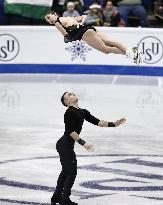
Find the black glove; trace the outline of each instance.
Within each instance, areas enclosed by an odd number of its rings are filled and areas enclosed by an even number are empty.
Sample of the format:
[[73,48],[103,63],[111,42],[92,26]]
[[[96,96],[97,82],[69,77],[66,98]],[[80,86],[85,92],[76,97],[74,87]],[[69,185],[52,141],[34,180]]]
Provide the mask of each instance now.
[[67,33],[64,37],[64,41],[65,43],[72,42],[72,39],[71,38]]

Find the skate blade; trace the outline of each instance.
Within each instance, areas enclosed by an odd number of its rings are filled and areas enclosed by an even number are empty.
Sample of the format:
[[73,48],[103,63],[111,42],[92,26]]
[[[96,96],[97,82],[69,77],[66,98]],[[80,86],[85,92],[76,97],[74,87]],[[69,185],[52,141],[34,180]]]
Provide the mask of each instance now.
[[142,67],[142,62],[143,64],[142,57],[142,52],[138,52],[136,58],[134,59],[134,63],[138,65],[140,67]]
[[142,59],[143,56],[141,55],[143,55],[141,51],[139,54],[138,52],[138,63],[139,67],[142,67],[143,60]]

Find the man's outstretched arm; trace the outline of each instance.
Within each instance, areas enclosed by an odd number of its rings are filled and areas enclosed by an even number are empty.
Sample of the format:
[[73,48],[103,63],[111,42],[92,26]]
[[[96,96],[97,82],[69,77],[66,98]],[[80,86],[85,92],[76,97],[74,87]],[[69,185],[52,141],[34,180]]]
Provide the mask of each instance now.
[[85,120],[91,123],[100,127],[116,127],[120,125],[125,123],[127,121],[125,120],[127,119],[123,118],[114,122],[110,122],[102,120],[100,120],[92,115],[90,113],[88,110],[85,109],[83,110],[85,114]]
[[121,119],[114,122],[110,122],[102,120],[99,121],[98,126],[101,127],[116,127],[120,125],[125,123],[126,121],[126,119],[124,118]]

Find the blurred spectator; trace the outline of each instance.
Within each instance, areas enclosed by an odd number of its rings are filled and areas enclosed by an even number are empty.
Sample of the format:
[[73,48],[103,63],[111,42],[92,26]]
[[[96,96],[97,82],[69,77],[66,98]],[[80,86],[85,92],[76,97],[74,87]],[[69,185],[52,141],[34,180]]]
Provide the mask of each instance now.
[[74,2],[68,2],[67,5],[67,10],[63,13],[63,17],[68,17],[66,16],[75,17],[79,16],[79,15],[78,11],[75,10],[75,6]]
[[142,0],[142,3],[146,10],[148,14],[151,13],[152,13],[154,4],[154,0]]
[[103,24],[103,19],[101,7],[99,4],[93,3],[95,4],[92,4],[89,8],[87,15],[87,17],[85,21],[85,24],[89,25],[98,26],[102,26]]
[[103,8],[106,6],[107,0],[94,0],[95,2],[93,3],[96,3],[100,5],[101,5],[102,9]]
[[84,0],[84,5],[85,9],[87,9],[88,10],[91,5],[95,3],[101,6],[101,8],[104,8],[106,4],[107,0]]
[[8,18],[7,14],[4,13],[4,0],[0,0],[0,24],[3,25],[4,23],[4,25],[8,23]]
[[141,0],[121,0],[117,2],[119,9],[119,11],[121,16],[124,20],[127,26],[128,21],[128,17],[131,13],[134,16],[138,17],[140,19],[140,23],[142,27],[148,27],[149,25],[147,13],[141,2]]
[[53,0],[52,10],[61,16],[62,16],[62,15],[64,11],[64,6],[66,2],[66,0]]
[[87,10],[88,10],[91,5],[93,4],[91,3],[95,3],[95,1],[89,0],[84,0],[84,9]]
[[156,18],[160,19],[158,20],[163,20],[163,0],[158,0],[155,5],[155,14]]
[[125,22],[122,20],[119,12],[117,8],[118,7],[113,6],[113,2],[110,0],[108,1],[107,1],[106,5],[103,11],[104,24],[102,25],[107,26],[125,26]]
[[84,4],[83,0],[67,0],[65,4],[66,6],[68,2],[73,2],[75,5],[75,10],[76,10],[80,13],[78,14],[82,14],[84,9]]

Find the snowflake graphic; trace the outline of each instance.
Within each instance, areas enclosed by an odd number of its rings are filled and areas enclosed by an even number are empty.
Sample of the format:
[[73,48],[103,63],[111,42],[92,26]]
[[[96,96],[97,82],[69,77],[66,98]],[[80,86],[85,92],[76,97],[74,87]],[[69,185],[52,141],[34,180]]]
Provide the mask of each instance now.
[[78,57],[84,61],[86,61],[86,53],[92,50],[93,49],[85,45],[85,42],[81,40],[82,41],[77,41],[70,43],[72,44],[64,49],[68,51],[71,53],[71,61],[73,61],[78,58]]

